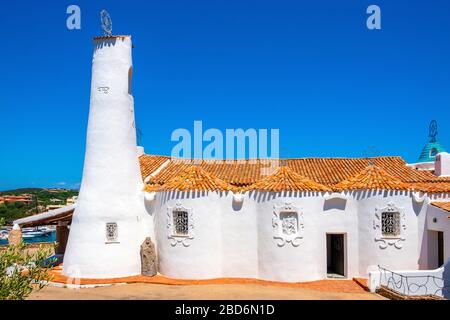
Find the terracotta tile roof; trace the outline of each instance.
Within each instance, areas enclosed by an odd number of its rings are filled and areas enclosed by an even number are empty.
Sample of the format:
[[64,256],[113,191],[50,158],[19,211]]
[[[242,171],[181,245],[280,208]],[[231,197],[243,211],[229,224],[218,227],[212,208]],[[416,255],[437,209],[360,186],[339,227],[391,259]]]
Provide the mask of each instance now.
[[[235,186],[245,187],[255,183],[271,173],[282,163],[300,175],[320,184],[330,187],[349,179],[360,173],[368,166],[369,162],[368,158],[302,158],[300,159],[286,159],[282,160],[270,159],[238,160],[231,161],[213,160],[203,160],[197,161],[181,159],[173,160],[151,179],[151,183],[161,185],[178,175],[190,165],[195,164],[214,176]],[[377,157],[372,159],[373,164],[383,170],[389,175],[402,182],[430,192],[448,192],[439,190],[450,190],[450,178],[440,178],[426,170],[418,170],[407,166],[406,162],[401,157]],[[159,167],[155,161],[159,158],[169,159],[168,157],[154,156],[144,156],[151,157],[148,163],[141,160],[141,167],[144,178]]]
[[143,155],[139,157],[140,166],[142,178],[144,179],[154,172],[163,164],[168,160],[171,158],[166,156],[148,155]]
[[268,176],[249,186],[244,188],[243,191],[253,190],[268,191],[324,191],[332,191],[331,188],[327,187],[302,176],[295,172],[290,168],[285,166],[280,166],[275,172]]
[[[432,205],[446,211],[450,212],[450,201],[446,202],[431,202]],[[449,217],[450,219],[450,216]]]
[[200,167],[216,177],[234,185],[239,186],[252,184],[264,177],[265,172],[271,173],[277,167],[275,167],[270,171],[272,160],[263,159],[256,160],[239,160],[231,161],[205,160],[197,162],[198,161],[184,160],[173,160],[160,172],[151,179],[152,182],[158,184],[163,184],[193,164],[200,166]]
[[[300,174],[315,181],[325,185],[334,185],[351,177],[359,173],[369,165],[369,160],[366,158],[306,158],[302,159],[287,159],[287,165]],[[400,157],[377,157],[371,159],[374,165],[385,170],[388,174],[393,176],[406,183],[419,182],[446,181],[450,182],[450,179],[438,178],[430,172],[425,170],[419,170],[408,167],[405,161]]]
[[164,184],[159,186],[150,186],[145,190],[152,191],[169,191],[173,190],[186,191],[209,191],[222,190],[224,191],[235,190],[235,188],[221,179],[215,177],[198,166],[192,165],[184,169],[180,174],[175,176]]
[[410,184],[411,188],[417,191],[420,191],[430,193],[444,193],[449,192],[450,194],[450,182],[436,182],[432,183],[428,182],[429,183],[412,183]]
[[368,189],[391,190],[406,190],[410,189],[410,186],[399,179],[389,174],[384,170],[374,165],[370,165],[358,174],[335,185],[335,189],[340,191],[343,190],[361,190]]

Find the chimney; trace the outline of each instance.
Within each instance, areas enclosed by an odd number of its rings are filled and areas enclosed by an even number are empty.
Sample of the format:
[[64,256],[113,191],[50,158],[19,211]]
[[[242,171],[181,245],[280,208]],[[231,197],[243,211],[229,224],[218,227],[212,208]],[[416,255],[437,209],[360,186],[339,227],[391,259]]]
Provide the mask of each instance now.
[[145,151],[143,146],[137,146],[137,156],[139,157],[145,154]]
[[450,154],[446,152],[442,152],[438,154],[437,155],[435,161],[435,175],[440,176],[450,176]]

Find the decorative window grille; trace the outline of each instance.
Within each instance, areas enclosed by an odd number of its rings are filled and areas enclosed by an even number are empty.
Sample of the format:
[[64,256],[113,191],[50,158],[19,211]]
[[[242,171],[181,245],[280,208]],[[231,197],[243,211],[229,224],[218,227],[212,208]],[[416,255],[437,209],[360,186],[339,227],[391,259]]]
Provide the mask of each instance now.
[[398,212],[383,212],[382,215],[382,236],[391,237],[395,237],[400,235],[400,213]]
[[280,219],[282,223],[282,233],[286,235],[293,235],[297,233],[298,229],[298,220],[297,213],[295,212],[280,212]]
[[173,217],[174,231],[176,236],[188,236],[189,234],[189,215],[187,211],[173,211]]
[[118,227],[117,223],[106,223],[106,238],[108,242],[113,242],[117,241],[118,237]]

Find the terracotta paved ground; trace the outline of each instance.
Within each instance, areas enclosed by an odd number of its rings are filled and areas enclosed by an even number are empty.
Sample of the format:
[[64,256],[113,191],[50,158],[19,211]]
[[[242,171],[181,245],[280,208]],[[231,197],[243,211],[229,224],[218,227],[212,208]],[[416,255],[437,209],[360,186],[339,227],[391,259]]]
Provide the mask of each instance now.
[[62,299],[75,299],[79,300],[90,299],[94,300],[101,299],[147,299],[156,300],[161,299],[170,300],[174,299],[187,300],[197,299],[200,300],[210,299],[215,300],[267,300],[271,299],[276,300],[368,300],[385,299],[377,294],[369,293],[364,291],[356,293],[336,292],[290,287],[284,287],[268,285],[248,284],[224,284],[218,285],[214,284],[196,285],[171,285],[140,283],[134,283],[132,284],[117,284],[105,287],[74,289],[63,288],[52,286],[47,287],[40,291],[32,294],[29,298],[33,300]]
[[[265,281],[253,279],[224,278],[207,280],[177,280],[158,275],[153,277],[139,276],[109,279],[81,279],[79,284],[88,285],[111,284],[103,287],[74,289],[50,286],[41,291],[32,294],[29,299],[184,299],[268,299],[383,299],[381,296],[366,292],[357,282],[350,280],[326,280],[298,283],[289,283]],[[61,266],[55,268],[52,281],[61,285],[71,283],[67,277],[61,275]],[[365,279],[359,279],[360,284],[364,285]]]
[[[158,284],[171,285],[198,285],[251,284],[266,286],[289,287],[330,292],[361,293],[365,292],[361,285],[364,285],[365,279],[358,279],[359,284],[352,280],[323,280],[308,282],[292,283],[269,281],[247,278],[222,278],[203,280],[185,280],[169,278],[161,275],[157,275],[152,277],[139,275],[140,276],[133,276],[120,278],[100,279],[90,279],[86,278],[78,279],[76,284],[83,285],[123,284],[140,283]],[[53,268],[51,281],[60,284],[75,284],[74,280],[62,275],[62,265]]]

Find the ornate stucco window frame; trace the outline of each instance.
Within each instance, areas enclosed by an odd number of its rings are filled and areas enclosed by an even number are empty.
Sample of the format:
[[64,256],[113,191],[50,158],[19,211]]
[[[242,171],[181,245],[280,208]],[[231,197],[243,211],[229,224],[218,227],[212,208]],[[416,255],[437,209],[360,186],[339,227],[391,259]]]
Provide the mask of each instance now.
[[[302,208],[300,208],[290,203],[287,202],[282,205],[278,206],[277,204],[273,206],[273,215],[272,221],[273,233],[273,237],[276,241],[277,245],[280,247],[284,246],[287,243],[291,243],[295,247],[300,246],[300,241],[303,237],[303,231],[304,227],[303,220],[303,212]],[[295,213],[297,220],[297,224],[296,233],[288,234],[283,231],[284,228],[282,214],[285,213]]]
[[[190,243],[194,237],[194,231],[193,233],[194,225],[193,212],[192,208],[188,208],[184,206],[180,203],[176,203],[175,206],[169,206],[167,209],[167,220],[168,238],[172,246],[176,246],[179,243],[183,244],[183,246],[188,247]],[[188,230],[187,234],[183,235],[177,234],[175,230],[174,221],[174,212],[188,212]]]
[[[373,227],[375,231],[375,241],[378,242],[381,249],[385,249],[389,246],[393,246],[398,249],[401,249],[406,238],[406,215],[403,207],[396,206],[393,202],[389,202],[387,206],[383,207],[376,207],[375,212],[375,216],[373,222]],[[382,233],[382,213],[398,213],[400,221],[399,231],[399,235],[392,235],[387,236]]]

